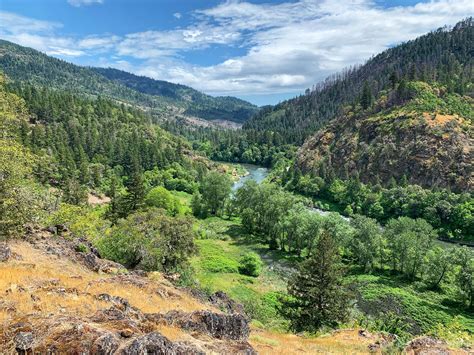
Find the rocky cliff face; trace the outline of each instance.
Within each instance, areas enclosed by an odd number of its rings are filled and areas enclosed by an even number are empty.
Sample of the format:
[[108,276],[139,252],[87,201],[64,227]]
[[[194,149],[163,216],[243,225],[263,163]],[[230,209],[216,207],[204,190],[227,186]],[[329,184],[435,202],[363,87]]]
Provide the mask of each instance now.
[[473,102],[471,98],[445,94],[442,89],[432,88],[423,83],[412,83],[413,98],[405,104],[392,106],[390,98],[383,97],[376,110],[370,112],[348,113],[336,120],[307,140],[298,153],[297,162],[304,172],[318,172],[322,169],[334,172],[336,176],[344,178],[358,171],[361,181],[374,183],[379,181],[386,185],[392,177],[399,181],[405,175],[409,183],[416,184],[426,187],[448,187],[455,191],[471,191],[474,186],[473,153],[474,142],[472,126],[473,114]]

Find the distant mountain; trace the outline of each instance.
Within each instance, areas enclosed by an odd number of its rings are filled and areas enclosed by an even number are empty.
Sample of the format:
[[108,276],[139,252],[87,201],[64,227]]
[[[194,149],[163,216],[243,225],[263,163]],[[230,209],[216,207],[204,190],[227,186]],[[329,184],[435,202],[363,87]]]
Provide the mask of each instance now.
[[157,96],[166,98],[177,105],[181,106],[185,109],[184,114],[212,120],[222,119],[237,122],[244,122],[257,112],[257,107],[243,100],[233,97],[214,97],[203,93],[185,85],[176,84],[165,81],[152,79],[144,76],[139,76],[123,71],[111,68],[92,68],[93,70],[111,80],[141,93],[153,96]]
[[441,83],[451,92],[455,92],[472,96],[474,89],[473,81],[474,75],[474,20],[470,18],[458,23],[453,29],[445,27],[416,39],[387,50],[370,59],[364,65],[346,70],[307,90],[305,94],[272,107],[262,108],[257,115],[245,123],[244,129],[265,131],[269,130],[278,133],[284,141],[290,143],[302,144],[309,135],[315,132],[330,120],[340,116],[344,111],[344,105],[358,105],[364,86],[368,86],[369,92],[378,99],[397,79],[416,80]]
[[193,116],[206,120],[226,120],[241,123],[257,112],[258,108],[248,102],[232,97],[212,97],[186,86],[139,76],[114,69],[104,69],[78,66],[59,59],[48,56],[41,52],[6,41],[0,39],[0,69],[11,79],[18,82],[26,82],[40,86],[69,91],[73,93],[91,96],[104,96],[120,102],[136,105],[153,112],[155,117],[168,119],[177,116]]

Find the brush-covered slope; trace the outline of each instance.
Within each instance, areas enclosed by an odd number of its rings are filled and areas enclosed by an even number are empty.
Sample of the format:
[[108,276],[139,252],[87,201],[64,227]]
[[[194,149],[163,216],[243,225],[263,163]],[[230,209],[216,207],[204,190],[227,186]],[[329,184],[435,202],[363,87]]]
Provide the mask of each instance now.
[[163,97],[168,99],[179,107],[184,108],[184,114],[212,120],[227,120],[237,122],[244,122],[257,112],[257,107],[243,100],[233,97],[216,97],[210,96],[187,86],[135,75],[127,72],[111,68],[93,68],[94,70],[107,78],[139,92],[150,95]]
[[387,184],[392,177],[399,181],[405,176],[410,183],[428,187],[441,187],[450,188],[455,191],[472,191],[474,184],[474,138],[473,134],[474,100],[470,97],[448,92],[445,87],[436,85],[432,86],[423,82],[408,82],[404,88],[399,88],[383,94],[373,109],[366,110],[358,109],[354,112],[348,112],[308,139],[298,153],[298,165],[306,172],[312,171],[316,173],[323,169],[341,178],[347,178],[357,172],[362,181],[366,182]]
[[453,29],[443,28],[387,50],[379,54],[360,67],[351,68],[307,90],[305,95],[283,102],[273,107],[268,107],[263,109],[244,125],[243,129],[270,130],[278,133],[285,142],[302,144],[305,139],[328,121],[342,114],[344,105],[351,104],[358,101],[365,82],[367,82],[374,96],[378,98],[381,92],[391,86],[391,80],[405,76],[412,80],[416,79],[431,82],[435,81],[443,84],[451,91],[472,96],[474,88],[472,84],[474,76],[473,72],[474,60],[473,50],[474,46],[474,22],[472,18],[459,22]]
[[185,86],[138,76],[114,69],[102,69],[78,66],[59,59],[48,56],[31,48],[23,47],[7,41],[0,40],[0,69],[11,79],[18,82],[26,82],[44,87],[70,91],[76,93],[94,96],[104,96],[120,102],[136,105],[148,110],[152,110],[156,117],[169,118],[178,113],[182,113],[186,116],[195,116],[207,120],[228,120],[236,122],[242,122],[246,120],[257,111],[257,107],[245,101],[231,97],[213,97],[202,93],[189,87]]

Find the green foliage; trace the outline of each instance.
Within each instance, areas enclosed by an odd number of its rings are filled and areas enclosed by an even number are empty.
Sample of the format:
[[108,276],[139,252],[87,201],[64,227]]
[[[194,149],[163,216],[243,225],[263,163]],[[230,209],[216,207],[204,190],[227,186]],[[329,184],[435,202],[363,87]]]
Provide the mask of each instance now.
[[147,206],[152,207],[161,208],[173,215],[175,215],[179,212],[181,208],[179,200],[169,191],[163,187],[159,186],[152,189],[148,192],[145,198],[145,202]]
[[382,238],[382,234],[380,226],[375,220],[363,216],[357,215],[351,220],[351,224],[355,231],[349,247],[353,257],[357,262],[366,272],[372,270],[377,262],[381,265],[383,260],[384,254],[385,241]]
[[186,217],[168,217],[163,210],[155,209],[150,209],[145,211],[133,213],[125,220],[120,220],[117,225],[112,228],[109,235],[103,237],[96,241],[96,245],[102,255],[107,258],[118,262],[130,268],[138,267],[147,270],[170,272],[174,272],[187,267],[189,257],[195,253],[194,236],[192,228],[192,221]]
[[197,216],[216,215],[222,215],[224,211],[224,207],[230,195],[232,185],[232,181],[227,175],[216,172],[210,172],[204,177],[199,189],[199,194],[196,194],[192,202],[193,211]]
[[205,272],[218,273],[239,273],[239,264],[238,260],[233,259],[228,256],[228,250],[225,249],[222,243],[217,243],[212,240],[201,240],[197,242],[199,248],[199,252],[201,259],[200,266]]
[[454,250],[456,249],[444,249],[437,246],[428,251],[425,257],[423,264],[423,272],[422,270],[423,277],[429,287],[435,289],[439,288],[442,281],[449,275],[453,268],[453,259],[455,255]]
[[18,96],[4,92],[4,78],[0,74],[0,241],[18,236],[22,231],[26,223],[31,222],[37,217],[43,204],[40,197],[41,188],[36,183],[33,178],[34,169],[37,165],[35,157],[19,143],[20,137],[19,127],[23,125],[26,114],[24,103]]
[[388,248],[390,252],[390,261],[394,270],[397,270],[413,279],[419,272],[423,264],[423,260],[437,235],[431,226],[424,219],[413,219],[406,217],[400,217],[400,218],[389,221],[384,232],[384,236],[388,243]]
[[240,260],[238,269],[240,274],[254,277],[258,277],[261,273],[263,264],[258,254],[253,252],[249,252],[244,255]]
[[456,274],[456,282],[461,299],[472,309],[474,305],[474,254],[471,250],[466,247],[463,247],[456,250],[455,259],[458,266],[458,270]]
[[74,237],[83,238],[87,239],[93,242],[101,238],[108,233],[108,229],[110,225],[108,221],[104,219],[104,211],[98,207],[94,209],[85,205],[80,206],[62,203],[56,211],[49,215],[45,222],[48,225],[64,225],[67,227]]
[[329,233],[323,233],[318,242],[314,254],[302,263],[298,271],[290,280],[288,284],[288,291],[289,297],[284,301],[283,312],[291,319],[291,328],[296,331],[304,330],[314,332],[324,326],[334,327],[348,318],[349,297],[346,288],[341,284],[343,275],[340,256],[337,245]]

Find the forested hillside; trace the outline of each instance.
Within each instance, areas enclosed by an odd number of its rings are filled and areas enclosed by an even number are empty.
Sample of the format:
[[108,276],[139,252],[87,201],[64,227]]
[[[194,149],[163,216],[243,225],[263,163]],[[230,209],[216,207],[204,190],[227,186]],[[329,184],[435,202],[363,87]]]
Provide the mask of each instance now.
[[429,83],[436,82],[445,86],[449,92],[454,92],[464,95],[472,95],[474,88],[472,84],[474,73],[474,57],[473,52],[474,44],[474,20],[470,18],[458,23],[454,28],[443,28],[387,50],[375,56],[362,66],[350,68],[339,74],[334,75],[310,89],[307,89],[305,95],[283,102],[273,107],[264,108],[253,118],[244,125],[244,129],[270,130],[279,134],[287,142],[302,144],[305,138],[330,120],[341,115],[344,111],[344,106],[357,104],[362,96],[363,88],[377,99],[382,95],[382,91],[391,87],[394,81],[404,78],[408,80],[421,80]]
[[202,93],[186,86],[137,76],[117,70],[82,67],[46,55],[33,49],[20,46],[7,41],[0,40],[0,68],[11,80],[62,90],[70,91],[77,94],[93,96],[102,96],[120,102],[136,105],[144,109],[151,111],[156,118],[173,118],[176,113],[197,117],[208,120],[229,120],[242,123],[257,111],[257,107],[245,101],[231,97],[213,97]]
[[233,121],[242,123],[251,117],[257,111],[257,107],[247,102],[234,97],[214,97],[204,94],[185,85],[173,84],[169,82],[157,80],[142,76],[138,76],[130,73],[115,69],[109,68],[92,68],[94,70],[107,78],[133,89],[139,92],[155,96],[161,96],[166,98],[178,106],[182,106],[185,109],[184,114],[198,117],[210,120],[220,119]]
[[425,188],[450,188],[458,193],[472,191],[474,187],[474,137],[472,128],[474,121],[474,100],[468,96],[451,93],[443,86],[434,86],[421,82],[402,82],[397,85],[397,89],[381,92],[381,97],[371,109],[347,112],[306,141],[298,153],[297,162],[303,172],[323,173],[324,177],[333,176],[344,179],[357,175],[362,182],[388,186],[391,179],[421,186]]

